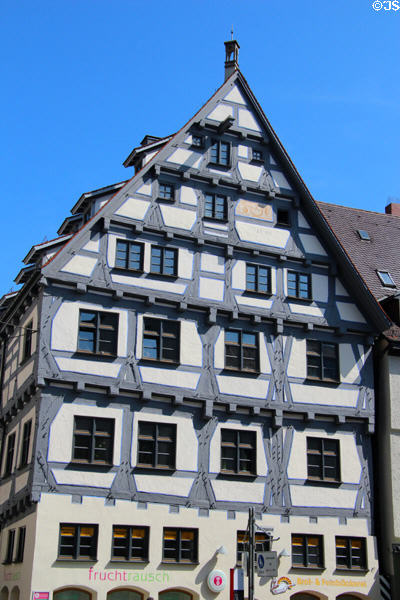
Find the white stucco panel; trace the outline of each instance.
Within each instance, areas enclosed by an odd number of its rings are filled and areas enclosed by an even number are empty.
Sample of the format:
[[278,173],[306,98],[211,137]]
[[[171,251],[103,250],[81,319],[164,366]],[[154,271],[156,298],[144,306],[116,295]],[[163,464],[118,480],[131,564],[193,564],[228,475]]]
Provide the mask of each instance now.
[[149,475],[136,475],[134,477],[138,491],[184,497],[188,496],[191,488],[194,481],[194,477],[172,477]]
[[186,204],[194,206],[197,206],[197,198],[195,190],[193,188],[186,186],[181,186],[180,191],[180,202]]
[[100,488],[110,488],[117,473],[103,473],[79,471],[74,471],[59,469],[52,469],[52,472],[58,484],[95,487]]
[[252,113],[246,109],[238,108],[238,116],[239,126],[248,129],[259,132],[263,131],[262,130]]
[[100,238],[99,234],[96,234],[93,238],[88,241],[82,248],[82,250],[84,250],[95,253],[98,253],[100,249]]
[[62,272],[66,272],[89,277],[92,273],[97,263],[97,258],[80,255],[78,254],[70,259],[66,264],[61,270]]
[[220,274],[224,274],[225,270],[225,258],[222,256],[215,255],[208,252],[203,252],[201,255],[201,263],[200,268],[202,271],[216,273]]
[[219,280],[211,278],[199,277],[199,297],[204,299],[208,299],[218,301],[223,301],[224,297],[225,282],[223,280]]
[[143,194],[141,195],[151,196],[152,194],[152,183],[146,183],[139,187],[136,191],[137,194]]
[[263,167],[259,166],[252,165],[239,161],[238,160],[237,167],[240,175],[242,179],[254,182],[259,182],[261,176],[263,172]]
[[181,364],[192,366],[202,367],[203,362],[203,346],[201,338],[198,333],[196,323],[192,321],[181,321],[180,352],[180,358]]
[[314,300],[318,302],[324,302],[324,303],[328,302],[328,275],[321,275],[313,273],[312,276],[312,295]]
[[306,253],[316,254],[317,255],[326,256],[327,254],[322,246],[316,236],[312,235],[299,233],[299,237],[302,244]]
[[262,332],[258,332],[259,346],[259,351],[260,369],[260,373],[267,374],[271,373],[271,367],[264,335]]
[[320,309],[320,308],[314,305],[289,303],[289,308],[293,314],[301,314],[318,317],[324,317],[324,309]]
[[182,388],[196,389],[201,374],[177,370],[162,369],[150,367],[141,367],[139,368],[141,376],[143,382],[148,383],[152,383],[167,386]]
[[[288,377],[294,377],[305,378],[307,374],[306,363],[306,339],[301,339],[293,338],[292,348],[291,351],[287,371]],[[285,342],[287,339],[285,337]]]
[[336,278],[335,281],[335,291],[336,295],[343,296],[349,296],[348,292],[342,284],[340,280]]
[[145,156],[143,161],[143,165],[147,164],[158,152],[160,150],[156,150],[152,152],[148,152]]
[[271,300],[264,300],[257,298],[246,296],[235,295],[236,300],[239,305],[246,306],[254,308],[266,309],[267,310],[271,308],[273,301]]
[[400,471],[398,463],[398,458],[400,455],[400,437],[398,434],[390,436],[392,473],[392,506],[394,507],[393,516],[393,532],[396,537],[400,537],[400,511],[397,509],[400,496]]
[[239,144],[238,147],[237,151],[238,157],[243,158],[249,158],[249,147],[241,144]]
[[302,213],[303,212],[298,211],[297,213],[298,219],[298,226],[304,228],[310,229],[310,226],[308,222]]
[[[60,408],[50,427],[48,454],[48,461],[68,463],[72,460],[72,446],[73,438],[74,416],[82,416],[108,418],[113,419],[115,423],[114,430],[113,465],[120,465],[121,441],[123,413],[123,409],[106,408],[94,406],[75,404],[63,404]],[[83,477],[83,472],[75,472],[78,479]],[[71,470],[66,473],[73,473]]]
[[232,272],[231,276],[232,280],[232,288],[240,290],[246,290],[246,262],[244,261],[237,260],[232,268]]
[[204,218],[203,223],[204,227],[208,227],[208,228],[227,232],[229,229],[228,225],[222,223],[218,223],[214,221],[209,221],[205,219]]
[[309,486],[289,485],[292,502],[293,506],[316,507],[322,507],[347,508],[352,509],[354,508],[357,495],[357,491],[355,490],[335,489],[318,487],[312,488],[312,494]]
[[361,466],[357,450],[355,437],[352,432],[336,432],[328,436],[324,430],[311,429],[307,431],[295,431],[294,433],[287,473],[289,478],[294,479],[302,479],[306,480],[308,478],[307,465],[307,437],[327,438],[339,440],[340,470],[341,483],[345,483],[358,484],[361,476]]
[[218,336],[214,346],[214,367],[217,369],[223,369],[225,365],[225,361],[224,338],[224,330],[221,330]]
[[359,390],[340,389],[342,388],[313,385],[306,385],[291,383],[291,389],[294,403],[317,404],[331,406],[356,407]]
[[246,105],[246,102],[240,91],[236,85],[228,92],[228,94],[223,99],[230,102],[234,102],[239,104]]
[[191,210],[187,210],[180,208],[167,205],[161,204],[160,209],[164,223],[167,226],[172,227],[178,229],[191,230],[196,222],[197,215],[196,211]]
[[241,240],[255,243],[267,246],[272,246],[284,249],[290,236],[290,231],[286,229],[282,229],[264,226],[259,224],[254,224],[241,221],[237,219],[236,222],[236,229]]
[[165,415],[160,412],[148,412],[143,411],[134,413],[131,454],[131,462],[132,466],[136,466],[137,462],[138,434],[138,422],[148,421],[162,423],[175,424],[177,429],[176,444],[176,470],[197,472],[198,468],[197,458],[198,454],[198,440],[193,425],[192,419],[189,415],[184,416],[176,415]]
[[341,302],[337,302],[336,304],[341,319],[345,321],[354,321],[360,323],[366,323],[365,319],[359,310],[355,305],[351,303]]
[[[53,318],[51,334],[51,349],[63,351],[76,352],[77,348],[79,321],[79,309],[108,312],[119,315],[118,326],[118,341],[117,350],[118,356],[127,356],[128,311],[123,309],[109,309],[97,304],[69,301],[64,301]],[[92,365],[97,364],[93,362]]]
[[182,165],[193,168],[198,169],[200,166],[202,158],[198,153],[182,148],[177,148],[165,161],[175,164]]
[[228,117],[234,117],[233,107],[223,103],[219,103],[207,116],[207,118],[212,120],[219,121],[224,121]]
[[60,370],[89,375],[93,375],[114,378],[118,377],[121,366],[121,364],[110,363],[99,360],[93,361],[71,358],[55,357],[55,360]]
[[148,201],[142,200],[137,198],[129,197],[120,207],[119,209],[115,211],[115,214],[121,216],[138,220],[142,220],[144,219],[149,208],[151,203]]
[[192,279],[194,253],[186,248],[180,248],[178,251],[178,277],[186,279]]
[[290,184],[284,174],[280,171],[275,170],[271,170],[270,173],[273,179],[274,183],[278,188],[291,189],[292,189]]
[[[340,376],[340,380],[345,383],[356,384],[354,383],[359,383],[359,376],[360,378],[359,368],[355,358],[352,345],[350,344],[341,343],[339,346],[339,354]],[[361,362],[360,368],[362,365],[362,360]]]
[[217,375],[217,382],[220,393],[249,398],[265,399],[267,395],[269,384],[268,380],[254,379],[250,379],[245,377],[233,376]]
[[27,485],[29,478],[30,474],[28,470],[27,472],[17,476],[15,480],[15,493],[17,493]]
[[213,480],[211,484],[217,501],[230,501],[234,498],[235,502],[252,503],[263,503],[265,483],[249,482],[242,482],[219,480]]
[[186,290],[186,285],[173,282],[142,278],[128,275],[111,274],[111,278],[113,282],[125,285],[132,286],[154,290],[179,294],[183,295]]

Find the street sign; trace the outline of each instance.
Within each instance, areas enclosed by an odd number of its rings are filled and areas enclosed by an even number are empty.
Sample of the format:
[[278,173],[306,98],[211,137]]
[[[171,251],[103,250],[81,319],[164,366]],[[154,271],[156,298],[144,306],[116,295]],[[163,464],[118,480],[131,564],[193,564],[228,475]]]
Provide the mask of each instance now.
[[210,590],[217,593],[224,590],[227,582],[227,578],[224,572],[220,570],[214,570],[209,573],[207,580],[207,583]]
[[276,551],[271,551],[267,552],[261,552],[256,554],[256,567],[258,576],[263,577],[276,577],[278,573],[278,560]]

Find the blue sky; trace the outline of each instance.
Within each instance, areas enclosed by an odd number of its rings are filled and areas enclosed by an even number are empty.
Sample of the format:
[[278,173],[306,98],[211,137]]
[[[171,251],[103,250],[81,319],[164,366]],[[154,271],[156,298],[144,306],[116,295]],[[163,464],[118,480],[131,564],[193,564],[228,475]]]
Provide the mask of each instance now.
[[82,193],[131,177],[131,170],[124,169],[121,163],[146,134],[164,136],[179,129],[223,82],[224,40],[229,39],[232,24],[240,46],[240,68],[312,194],[317,200],[383,211],[389,197],[400,198],[400,12],[394,3],[387,2],[375,11],[370,0],[246,0],[171,0],[165,3],[158,0],[2,0],[0,31],[2,92],[0,96],[1,118],[2,248],[0,296],[12,288],[22,260],[32,245],[56,237],[56,230]]

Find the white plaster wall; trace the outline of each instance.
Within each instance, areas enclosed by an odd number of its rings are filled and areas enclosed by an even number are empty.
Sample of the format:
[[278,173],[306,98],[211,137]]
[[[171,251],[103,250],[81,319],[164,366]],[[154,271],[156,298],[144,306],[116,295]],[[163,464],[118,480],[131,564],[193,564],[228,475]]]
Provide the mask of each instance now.
[[260,179],[263,172],[263,167],[259,166],[252,165],[239,161],[238,160],[237,167],[241,178],[250,181],[255,182],[259,182]]
[[200,268],[202,271],[221,274],[224,274],[225,270],[225,261],[224,257],[212,254],[208,252],[201,252],[201,263]]
[[143,165],[145,165],[157,154],[159,150],[155,150],[155,151],[147,153],[144,158],[143,163]]
[[244,145],[239,144],[237,149],[238,157],[248,159],[249,157],[249,147]]
[[291,383],[290,385],[294,403],[319,404],[328,405],[326,406],[356,407],[359,390],[357,389],[354,390],[344,389],[334,387],[306,385]]
[[71,358],[55,357],[55,360],[60,370],[78,373],[115,378],[118,376],[122,364],[103,362],[99,360],[92,361],[81,359]]
[[132,197],[129,197],[115,212],[116,215],[133,219],[140,220],[144,219],[149,208],[151,203],[147,201]]
[[197,198],[195,190],[193,188],[186,186],[181,186],[180,193],[180,202],[186,204],[192,205],[193,206],[197,206]]
[[152,183],[150,182],[151,183],[146,183],[139,187],[136,191],[137,194],[143,194],[141,195],[151,196],[152,194]]
[[298,226],[304,228],[310,229],[310,226],[308,222],[300,210],[297,211],[298,221]]
[[265,399],[267,395],[269,384],[268,380],[254,379],[249,380],[248,378],[239,376],[217,375],[217,382],[220,393],[249,398]]
[[340,318],[346,321],[353,321],[361,323],[366,323],[365,319],[359,310],[355,305],[351,303],[341,302],[336,302]]
[[72,460],[72,448],[73,438],[74,416],[81,416],[109,418],[114,420],[113,465],[119,465],[120,463],[123,410],[119,409],[99,407],[90,405],[75,404],[63,404],[60,408],[50,427],[48,454],[48,461],[68,463]]
[[[275,186],[279,188],[292,189],[287,179],[284,174],[280,171],[271,169],[270,173],[274,181]],[[272,160],[270,164],[273,164]]]
[[344,296],[348,296],[349,295],[345,288],[342,284],[339,279],[336,278],[335,281],[335,291],[336,295]]
[[171,477],[151,475],[135,475],[134,477],[138,491],[183,497],[187,497],[189,494],[194,481],[194,477]]
[[308,253],[324,256],[328,255],[315,235],[299,233],[300,240],[303,245],[305,252]]
[[111,278],[113,282],[125,285],[138,287],[146,289],[179,294],[181,295],[185,293],[187,286],[186,284],[177,283],[173,282],[142,278],[131,275],[126,275],[112,274]]
[[390,415],[391,419],[390,424],[391,428],[400,430],[400,402],[396,399],[400,398],[400,361],[399,357],[389,355],[388,360],[389,381],[390,397]]
[[[302,339],[294,338],[293,341],[287,371],[288,376],[295,377],[306,378],[307,374],[306,361],[306,340]],[[285,337],[285,342],[287,339]]]
[[393,533],[396,538],[400,538],[400,512],[399,508],[400,504],[400,471],[399,467],[400,447],[400,436],[398,431],[390,436],[390,444],[392,472],[392,495],[393,517]]
[[233,107],[226,104],[220,103],[207,115],[207,118],[213,120],[218,121],[222,121],[226,119],[228,117],[233,117]]
[[214,367],[217,369],[223,369],[225,365],[225,348],[224,350],[225,339],[224,330],[221,330],[218,336],[214,346]]
[[100,249],[100,234],[96,234],[81,248],[84,250],[95,253],[98,253]]
[[238,103],[239,104],[246,105],[246,102],[240,91],[236,85],[235,85],[224,98],[226,101]]
[[285,248],[286,245],[290,236],[290,232],[286,229],[282,229],[244,222],[237,219],[236,222],[236,229],[241,240],[247,241],[266,246],[271,246],[281,248]]
[[309,487],[294,485],[289,485],[292,502],[294,506],[315,507],[323,507],[330,508],[330,507],[351,509],[355,508],[355,503],[357,495],[357,490],[335,489],[319,487],[319,488],[314,487],[311,495]]
[[[220,473],[221,469],[221,429],[228,429],[245,431],[250,432],[255,432],[256,436],[256,476],[267,476],[268,470],[263,441],[263,432],[262,425],[258,423],[251,423],[248,425],[241,425],[236,419],[228,419],[226,422],[218,424],[210,441],[210,448],[209,469],[210,473]],[[239,488],[243,483],[235,481],[233,484]],[[236,496],[234,491],[230,497],[231,502]],[[246,485],[254,485],[254,482],[252,482]],[[265,482],[261,485],[265,486]]]
[[305,304],[301,304],[289,303],[289,308],[293,314],[300,314],[318,317],[323,317],[325,313],[324,309],[318,308],[320,307]]
[[235,298],[239,305],[262,309],[267,310],[271,308],[273,301],[271,300],[262,300],[262,299],[243,296],[236,295]]
[[[11,480],[5,483],[2,482],[0,485],[0,503],[2,504],[6,502],[9,498],[11,493],[11,488],[12,482]],[[2,471],[2,473],[4,469],[4,465]]]
[[[142,421],[171,424],[175,424],[177,432],[176,443],[176,471],[184,471],[197,472],[198,468],[198,442],[191,415],[184,414],[164,415],[159,412],[147,412],[143,410],[134,414],[132,436],[131,463],[134,468],[137,463],[138,433],[138,423]],[[148,481],[158,481],[160,478],[153,475],[146,476]],[[154,491],[160,491],[160,487],[159,489]]]
[[238,116],[239,126],[255,131],[260,132],[262,131],[260,126],[258,125],[257,121],[253,115],[249,110],[239,108],[238,112]]
[[214,221],[207,221],[207,219],[204,219],[203,224],[204,222],[204,226],[206,226],[211,229],[222,230],[220,231],[225,231],[227,232],[229,228],[228,225],[222,223],[218,223]]
[[70,259],[66,264],[61,270],[61,271],[80,275],[89,277],[91,275],[97,263],[97,258],[80,255],[78,254]]
[[196,211],[171,206],[164,204],[159,205],[163,220],[163,221],[166,226],[172,227],[178,229],[191,230],[196,222],[197,216]]
[[328,276],[324,275],[321,275],[313,273],[311,276],[312,280],[312,294],[314,301],[320,302],[324,302],[324,303],[328,302]]
[[63,351],[74,352],[77,350],[79,323],[79,309],[92,310],[111,313],[119,315],[118,330],[118,339],[117,350],[118,356],[127,357],[128,311],[116,308],[110,309],[97,304],[72,301],[64,301],[53,318],[51,333],[51,349]]
[[[303,432],[299,431],[294,432],[287,472],[290,479],[307,479],[307,437],[314,437],[339,440],[340,451],[340,466],[341,482],[344,483],[358,484],[361,476],[361,465],[356,445],[356,440],[352,432],[347,432],[337,431],[333,434],[329,435],[323,430],[312,429]],[[314,494],[314,486],[311,493]]]
[[181,247],[178,251],[178,277],[186,279],[192,279],[193,273],[193,267],[194,253],[189,250]]
[[[26,531],[25,536],[24,553],[23,562],[0,566],[0,590],[5,585],[11,591],[15,586],[19,588],[20,600],[31,599],[32,597],[30,584],[35,543],[36,525],[37,516],[36,511],[14,522],[10,526],[4,527],[0,535],[0,554],[2,561],[6,554],[8,535],[9,531],[15,529],[14,554],[15,557],[18,541],[20,528],[25,527]],[[9,596],[10,600],[15,596]]]
[[198,169],[200,166],[202,158],[201,156],[199,157],[198,153],[182,148],[177,148],[167,159],[166,157],[166,162],[170,162],[175,164],[188,166],[194,168]]
[[220,480],[212,480],[211,484],[217,501],[232,501],[233,496],[236,502],[251,503],[255,502],[259,504],[263,502],[265,483],[249,482],[243,482]]
[[199,373],[190,372],[173,369],[165,369],[149,367],[140,367],[139,370],[143,382],[181,388],[188,388],[193,390],[197,388],[198,382],[200,377]]
[[29,478],[29,472],[26,472],[22,474],[17,476],[15,480],[15,492],[16,494],[27,485]]
[[110,488],[112,485],[116,475],[116,473],[104,473],[85,471],[73,471],[61,469],[54,469],[52,471],[56,481],[59,484],[94,487],[99,488]]
[[[345,344],[343,343],[339,345],[339,354],[340,376],[340,380],[345,383],[355,384],[360,382],[359,376],[360,378],[359,368],[355,358],[353,348],[351,344]],[[359,349],[361,352],[361,358],[363,355],[363,349],[359,345]]]
[[223,280],[219,280],[208,277],[199,277],[199,297],[201,298],[213,300],[218,301],[223,301],[224,297],[225,283]]
[[200,367],[203,365],[203,346],[201,338],[197,330],[197,324],[193,321],[181,321],[180,356],[181,360],[181,364]]

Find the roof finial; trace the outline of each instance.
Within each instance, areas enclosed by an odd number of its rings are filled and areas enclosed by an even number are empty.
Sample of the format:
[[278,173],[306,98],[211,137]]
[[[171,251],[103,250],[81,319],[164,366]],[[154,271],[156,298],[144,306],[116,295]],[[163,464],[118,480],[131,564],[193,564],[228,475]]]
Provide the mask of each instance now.
[[239,68],[238,61],[238,56],[240,47],[237,41],[233,39],[233,25],[231,31],[232,40],[224,42],[225,46],[226,55],[225,60],[225,81],[229,78],[231,74]]

